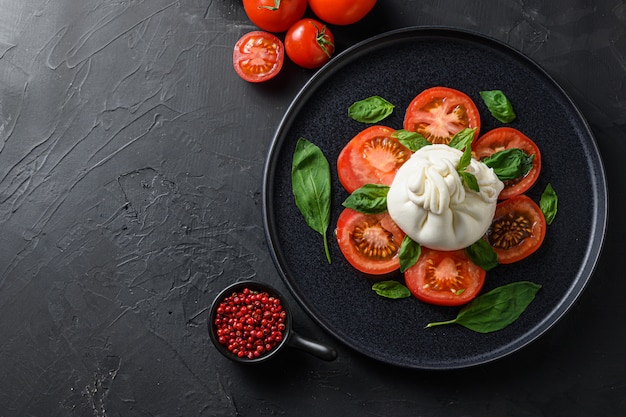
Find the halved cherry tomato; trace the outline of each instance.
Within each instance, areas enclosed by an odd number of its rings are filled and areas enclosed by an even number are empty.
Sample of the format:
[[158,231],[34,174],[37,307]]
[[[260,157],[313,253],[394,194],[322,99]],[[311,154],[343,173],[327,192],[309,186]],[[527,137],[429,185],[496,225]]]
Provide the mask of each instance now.
[[391,135],[395,130],[385,126],[376,125],[368,127],[360,132],[344,147],[339,156],[337,166],[339,180],[346,190],[350,193],[366,184],[376,184],[391,185],[396,173],[400,166],[410,158],[412,152]]
[[440,86],[427,89],[416,96],[409,105],[405,114],[404,129],[419,133],[432,143],[441,144],[448,144],[454,135],[465,128],[476,128],[475,137],[478,137],[481,124],[479,111],[471,98],[464,93],[454,89]]
[[347,25],[355,23],[365,17],[372,9],[376,3],[376,0],[308,0],[309,5],[314,14],[319,18],[325,22],[336,25]]
[[510,127],[498,127],[486,133],[476,141],[472,147],[475,158],[480,160],[493,154],[500,151],[512,148],[519,148],[528,155],[534,155],[531,170],[524,176],[511,180],[504,181],[505,187],[499,195],[499,199],[503,200],[524,193],[533,186],[539,176],[541,168],[541,155],[538,147],[535,142],[518,130]]
[[486,271],[472,262],[463,250],[451,251],[438,251],[422,247],[422,252],[416,264],[404,272],[406,286],[415,297],[424,302],[437,305],[452,306],[463,305],[476,297],[481,290],[485,281]]
[[530,198],[523,194],[498,202],[492,223],[487,232],[486,237],[496,253],[500,264],[510,264],[526,258],[537,250],[543,242],[546,234],[546,222],[540,207]]
[[329,61],[335,49],[334,42],[334,37],[331,31],[323,24],[313,19],[307,18],[300,20],[290,27],[285,37],[285,50],[289,58],[298,65],[304,68],[312,69],[320,67]]
[[337,227],[335,232],[339,247],[347,261],[355,268],[364,273],[375,275],[387,274],[399,269],[399,263],[398,252],[404,238],[404,233],[392,220],[388,213],[378,214],[364,214],[346,207],[338,218]]
[[263,31],[254,31],[246,34],[239,39],[234,48],[233,55],[233,65],[236,72],[242,79],[254,83],[266,81],[276,76],[281,70],[284,60],[284,47],[282,41],[274,35]]
[[303,17],[307,7],[307,0],[243,0],[244,9],[249,19],[258,27],[266,31],[278,33],[287,31],[293,24]]

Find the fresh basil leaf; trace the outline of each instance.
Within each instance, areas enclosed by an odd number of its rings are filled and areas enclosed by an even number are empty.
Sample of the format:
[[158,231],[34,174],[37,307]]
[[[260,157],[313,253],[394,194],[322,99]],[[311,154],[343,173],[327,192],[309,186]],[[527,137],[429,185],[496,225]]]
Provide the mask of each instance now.
[[390,280],[388,281],[383,281],[377,282],[372,285],[372,289],[379,295],[387,298],[396,299],[407,298],[411,296],[410,292],[406,286],[397,281]]
[[432,145],[424,136],[417,132],[413,132],[402,129],[395,131],[391,136],[397,138],[399,142],[413,152],[415,152],[425,146]]
[[464,151],[457,166],[457,171],[461,179],[469,189],[478,192],[480,191],[478,182],[475,176],[471,173],[466,171],[466,168],[470,165],[472,156],[471,153],[471,146],[474,136],[475,129],[463,129],[454,136],[449,144],[454,148]]
[[327,159],[318,146],[301,137],[295,147],[292,164],[292,189],[297,206],[309,227],[321,234],[323,238],[324,248],[328,262],[331,263],[327,237],[327,230],[330,222],[331,202],[331,182],[330,167]]
[[358,101],[352,104],[348,109],[348,116],[357,121],[365,123],[376,123],[391,115],[395,106],[380,96],[372,96],[362,100]]
[[486,271],[488,271],[499,265],[497,255],[491,245],[484,239],[480,239],[465,249],[465,251],[469,258],[477,265]]
[[465,128],[455,134],[451,139],[449,146],[462,151],[467,148],[470,147],[475,135],[476,129],[474,128]]
[[527,281],[520,281],[498,287],[489,292],[477,297],[464,307],[460,311],[455,319],[447,321],[429,323],[426,327],[431,327],[450,324],[457,324],[465,327],[470,330],[481,333],[489,333],[503,329],[518,319],[535,297],[542,285]]
[[498,120],[503,123],[508,123],[514,120],[516,116],[511,103],[504,93],[500,90],[492,90],[488,91],[480,91],[479,93],[491,114]]
[[421,248],[420,244],[411,239],[408,235],[405,235],[400,248],[399,253],[400,271],[403,273],[414,265],[415,265],[421,254]]
[[480,192],[480,190],[478,182],[474,174],[464,171],[457,172],[463,182],[468,188],[469,189],[476,192]]
[[540,208],[544,215],[547,224],[550,225],[553,221],[557,213],[558,203],[558,198],[555,191],[550,183],[548,183],[540,198]]
[[502,181],[510,180],[521,177],[527,174],[532,168],[535,155],[529,155],[519,148],[509,148],[495,153],[483,159],[482,162],[489,167],[493,169],[497,177]]
[[343,202],[343,206],[367,214],[375,214],[387,212],[387,195],[389,190],[389,186],[378,184],[366,184],[356,190]]

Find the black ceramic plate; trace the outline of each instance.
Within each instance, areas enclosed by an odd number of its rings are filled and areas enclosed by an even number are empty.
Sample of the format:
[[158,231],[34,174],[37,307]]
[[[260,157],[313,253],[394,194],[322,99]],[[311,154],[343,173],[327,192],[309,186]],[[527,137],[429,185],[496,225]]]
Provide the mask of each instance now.
[[[472,33],[439,28],[412,28],[388,33],[363,42],[335,57],[331,63],[316,73],[293,101],[278,129],[267,160],[264,182],[264,219],[268,241],[275,263],[287,286],[308,314],[336,338],[362,354],[389,364],[418,369],[452,369],[478,365],[509,355],[539,337],[564,315],[583,290],[591,275],[598,258],[605,232],[607,216],[607,191],[602,163],[593,137],[583,117],[562,89],[537,65],[508,46]],[[513,104],[518,117],[510,124],[535,140],[541,150],[543,167],[540,178],[528,195],[537,201],[548,182],[552,184],[560,199],[558,215],[548,230],[546,239],[540,250],[527,259],[512,265],[501,265],[489,272],[483,292],[510,282],[529,280],[543,285],[536,298],[516,322],[501,331],[487,334],[475,333],[456,325],[424,329],[428,322],[454,319],[459,309],[424,304],[413,298],[391,300],[377,296],[371,289],[372,281],[349,266],[342,256],[333,238],[333,231],[346,194],[336,177],[336,159],[343,146],[365,126],[348,118],[347,109],[354,102],[373,95],[383,96],[396,106],[393,115],[379,124],[401,129],[406,106],[421,90],[438,85],[459,89],[474,99],[481,113],[483,133],[502,125],[490,115],[479,95],[480,90],[502,89]],[[333,177],[331,225],[328,236],[331,248],[332,265],[325,258],[321,236],[309,228],[295,205],[291,189],[291,164],[295,144],[301,136],[320,146],[329,161]]]

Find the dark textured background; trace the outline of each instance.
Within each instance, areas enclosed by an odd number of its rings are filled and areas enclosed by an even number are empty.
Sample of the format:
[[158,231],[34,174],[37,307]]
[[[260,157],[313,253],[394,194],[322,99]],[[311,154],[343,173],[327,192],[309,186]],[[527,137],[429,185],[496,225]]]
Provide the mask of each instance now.
[[[258,368],[242,367],[224,359],[210,343],[206,330],[206,312],[214,296],[229,282],[248,278],[267,282],[286,292],[270,257],[264,236],[261,201],[263,167],[274,133],[290,102],[313,73],[288,63],[278,79],[263,85],[250,85],[237,78],[231,67],[232,46],[243,33],[253,30],[239,1],[212,0],[86,1],[0,0],[0,351],[0,416],[234,416],[291,415],[454,416],[620,416],[626,411],[626,334],[623,330],[626,286],[622,266],[626,233],[623,160],[626,150],[626,3],[622,0],[574,1],[444,1],[380,0],[368,18],[350,27],[333,27],[339,52],[364,39],[389,30],[413,25],[442,25],[475,31],[501,40],[536,61],[566,90],[588,119],[603,156],[610,188],[610,220],[605,248],[593,279],[570,313],[540,340],[510,357],[484,367],[454,372],[409,371],[374,362],[335,342],[340,358],[327,364],[295,349]],[[290,298],[298,333],[329,342],[334,342]]]

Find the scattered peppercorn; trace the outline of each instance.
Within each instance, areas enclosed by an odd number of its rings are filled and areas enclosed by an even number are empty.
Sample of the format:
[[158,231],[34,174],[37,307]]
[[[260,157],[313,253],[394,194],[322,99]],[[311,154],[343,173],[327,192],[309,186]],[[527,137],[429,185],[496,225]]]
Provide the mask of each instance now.
[[214,328],[218,342],[239,358],[255,359],[272,350],[282,341],[286,327],[286,312],[283,308],[280,299],[266,292],[261,292],[245,288],[240,291],[236,291],[222,300],[217,307],[214,322]]

